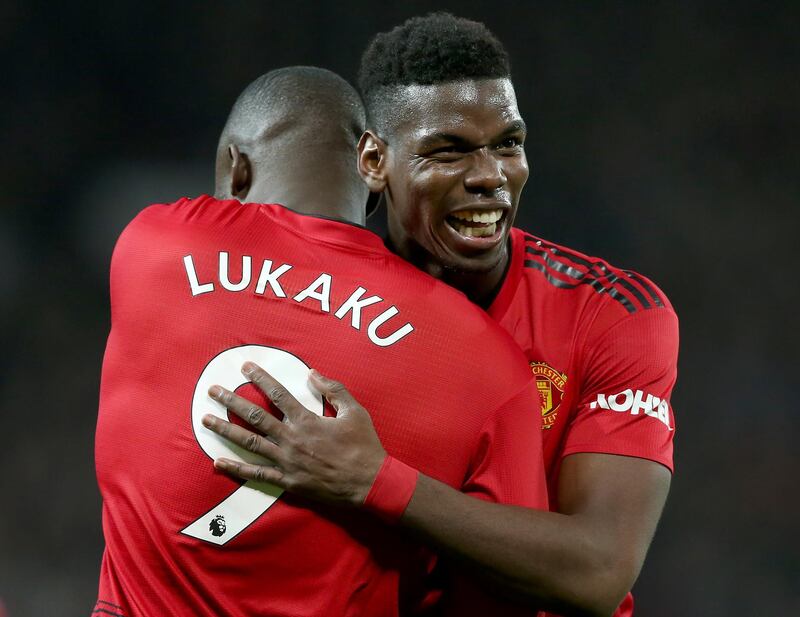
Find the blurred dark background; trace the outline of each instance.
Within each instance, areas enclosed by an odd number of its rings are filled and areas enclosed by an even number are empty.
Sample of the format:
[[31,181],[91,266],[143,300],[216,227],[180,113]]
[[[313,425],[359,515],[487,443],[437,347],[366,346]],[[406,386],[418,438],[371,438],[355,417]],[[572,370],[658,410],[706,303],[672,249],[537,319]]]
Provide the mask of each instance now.
[[441,8],[484,21],[509,48],[520,106],[530,128],[527,150],[532,170],[517,223],[531,232],[650,275],[672,299],[682,321],[680,379],[672,401],[678,418],[675,480],[665,515],[636,589],[639,616],[800,615],[800,522],[797,439],[800,427],[797,346],[799,179],[798,151],[800,2],[523,2],[399,3],[355,2],[35,3],[7,0],[0,5],[0,48],[2,52],[0,264],[2,447],[0,454],[0,594],[11,616],[88,615],[94,602],[101,550],[100,503],[93,472],[93,440],[100,366],[109,323],[106,274],[113,242],[125,223],[147,204],[211,191],[214,147],[230,105],[247,82],[269,69],[290,64],[319,64],[354,80],[359,55],[372,35],[416,14]]

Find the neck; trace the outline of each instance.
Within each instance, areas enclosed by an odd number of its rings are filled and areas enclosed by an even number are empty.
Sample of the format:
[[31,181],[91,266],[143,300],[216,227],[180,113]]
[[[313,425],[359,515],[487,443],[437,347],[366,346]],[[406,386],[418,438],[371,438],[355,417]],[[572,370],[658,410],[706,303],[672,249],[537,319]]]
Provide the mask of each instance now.
[[488,309],[497,295],[504,281],[510,259],[507,257],[488,272],[469,272],[444,270],[443,276],[436,278],[461,291],[474,303],[484,309]]
[[296,168],[291,169],[280,165],[271,165],[254,170],[253,182],[246,194],[234,196],[230,194],[230,180],[227,176],[218,185],[216,195],[221,198],[234,198],[244,202],[280,204],[299,213],[339,219],[361,225],[365,225],[365,206],[369,192],[361,181],[351,182],[347,176],[337,172],[332,165],[325,169],[319,168],[310,173],[307,168],[300,174]]
[[283,205],[296,212],[303,214],[320,216],[344,220],[361,225],[365,224],[365,211],[366,195],[360,201],[358,196],[344,190],[334,188],[335,185],[327,185],[323,183],[316,187],[295,187],[287,185],[276,190],[266,191],[251,191],[248,195],[246,201],[255,201],[259,203],[275,203]]
[[414,242],[401,242],[395,243],[390,234],[386,242],[389,249],[419,269],[451,286],[465,294],[470,301],[484,309],[488,309],[499,291],[505,278],[510,262],[510,241],[502,259],[488,271],[477,271],[459,270],[447,267],[433,260],[431,255]]

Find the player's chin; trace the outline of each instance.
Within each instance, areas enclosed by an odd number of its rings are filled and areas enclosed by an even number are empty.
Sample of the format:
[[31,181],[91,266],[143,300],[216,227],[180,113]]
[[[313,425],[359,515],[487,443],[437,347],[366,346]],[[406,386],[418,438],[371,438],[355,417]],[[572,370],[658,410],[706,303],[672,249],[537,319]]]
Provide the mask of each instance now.
[[448,221],[443,222],[439,229],[440,243],[443,250],[442,261],[446,267],[475,272],[487,271],[496,266],[503,256],[508,235],[508,228],[504,219],[496,224],[479,228],[453,225]]

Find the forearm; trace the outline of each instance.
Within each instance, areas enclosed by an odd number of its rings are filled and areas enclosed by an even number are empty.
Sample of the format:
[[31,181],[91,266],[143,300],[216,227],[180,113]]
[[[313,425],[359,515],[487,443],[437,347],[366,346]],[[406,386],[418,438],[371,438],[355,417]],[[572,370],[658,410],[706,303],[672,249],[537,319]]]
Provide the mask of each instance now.
[[461,493],[433,479],[420,475],[416,490],[401,520],[402,525],[412,530],[440,550],[488,577],[510,594],[523,597],[536,606],[561,612],[566,615],[610,615],[629,588],[618,580],[619,568],[614,567],[615,550],[598,539],[602,534],[595,533],[581,516],[547,512],[486,502]]

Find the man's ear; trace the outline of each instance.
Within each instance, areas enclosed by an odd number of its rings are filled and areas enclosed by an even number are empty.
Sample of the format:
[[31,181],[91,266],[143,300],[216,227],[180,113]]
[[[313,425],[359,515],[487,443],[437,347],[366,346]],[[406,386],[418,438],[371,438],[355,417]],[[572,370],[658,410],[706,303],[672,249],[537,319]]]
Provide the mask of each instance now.
[[234,143],[228,147],[230,170],[230,189],[231,195],[235,198],[243,201],[246,197],[251,187],[252,179],[252,174],[251,165],[247,155],[239,151],[238,147]]
[[358,170],[360,175],[371,193],[381,193],[387,186],[386,171],[386,143],[371,131],[367,130],[362,135],[358,144]]

